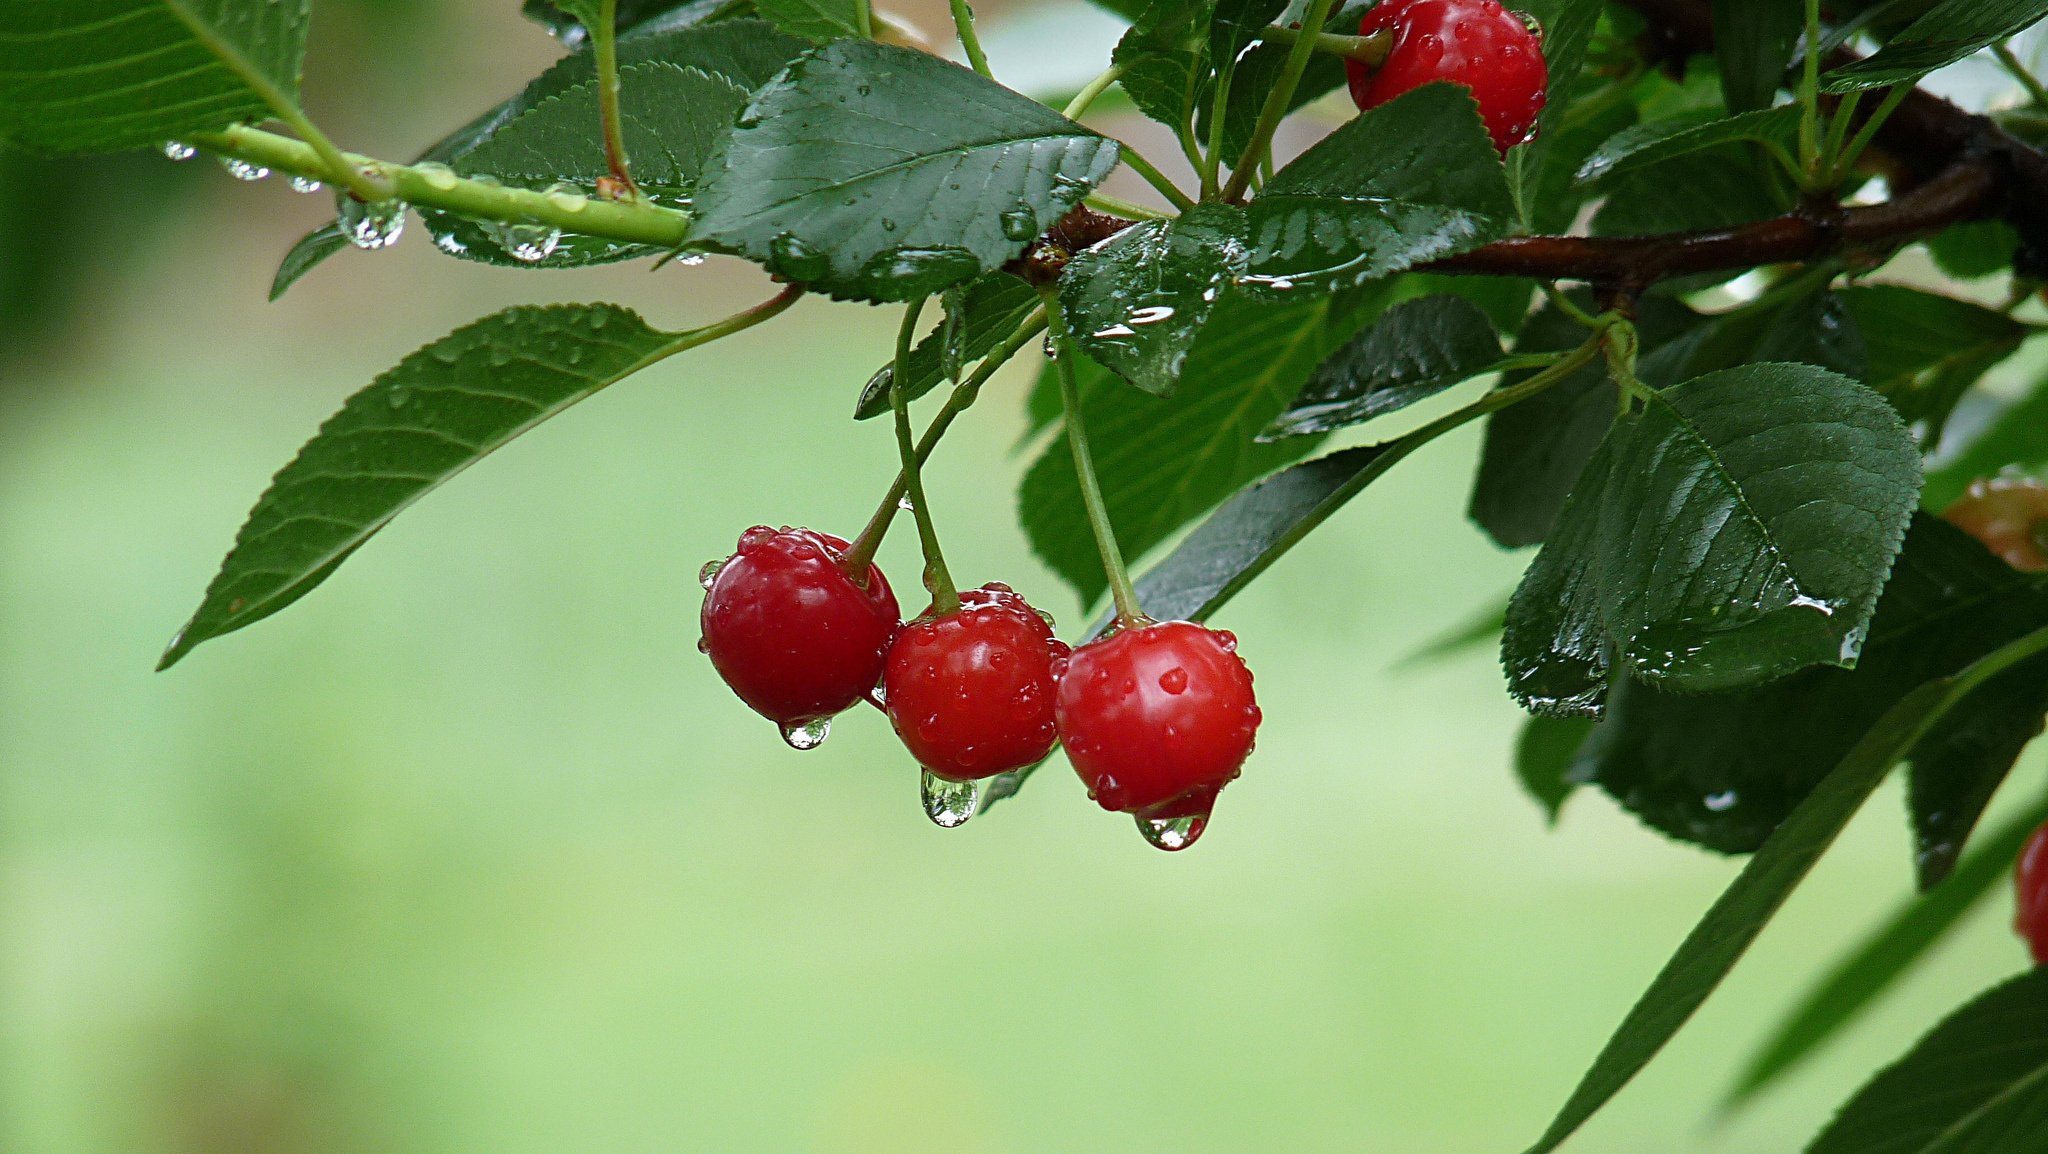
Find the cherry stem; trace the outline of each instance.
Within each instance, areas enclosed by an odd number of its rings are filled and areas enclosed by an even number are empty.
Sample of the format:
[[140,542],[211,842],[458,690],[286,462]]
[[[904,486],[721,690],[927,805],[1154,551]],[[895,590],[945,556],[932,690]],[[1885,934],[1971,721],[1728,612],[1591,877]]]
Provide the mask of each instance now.
[[932,597],[932,609],[939,614],[951,614],[960,608],[960,599],[944,560],[922,481],[921,462],[912,432],[906,381],[908,375],[911,346],[917,322],[927,298],[921,297],[907,304],[897,339],[889,393],[903,478],[918,531],[925,563],[924,582]]
[[1335,0],[1312,0],[1303,20],[1301,34],[1292,45],[1278,81],[1268,94],[1248,144],[1232,169],[1230,180],[1222,189],[1221,199],[1227,202],[1238,201],[1246,191],[1263,158],[1267,155],[1274,133],[1290,108],[1294,94],[1316,46],[1316,39],[1321,33],[1335,5]]
[[1108,514],[1087,439],[1074,363],[1078,353],[1057,298],[1048,290],[1046,296],[1055,343],[1054,360],[1065,418],[1065,431],[1072,451],[1082,500],[1102,561],[1120,626],[1128,628],[1143,625],[1149,620],[1142,612]]
[[989,63],[976,32],[974,15],[966,0],[950,0],[951,15],[955,25],[957,37],[973,70],[985,78],[994,79]]
[[[1314,50],[1360,62],[1371,69],[1376,69],[1384,63],[1392,48],[1392,32],[1382,31],[1368,36],[1355,36],[1324,32],[1312,38]],[[1261,39],[1271,42],[1292,44],[1304,37],[1300,30],[1283,26],[1270,26],[1263,31]]]
[[[928,459],[955,418],[974,403],[983,385],[1007,362],[1047,326],[1043,309],[1036,311],[1001,344],[987,354],[975,372],[956,386],[919,441],[914,459],[921,465]],[[899,503],[908,491],[908,476],[900,471],[898,476],[847,555],[844,563],[858,580],[867,570],[900,507]],[[895,370],[892,365],[892,389]]]

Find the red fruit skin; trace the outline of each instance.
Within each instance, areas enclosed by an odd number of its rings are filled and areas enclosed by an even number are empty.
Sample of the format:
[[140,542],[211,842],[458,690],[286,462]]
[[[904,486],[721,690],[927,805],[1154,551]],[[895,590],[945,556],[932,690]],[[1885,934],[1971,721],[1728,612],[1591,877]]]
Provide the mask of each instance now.
[[904,626],[889,649],[882,680],[887,711],[901,740],[927,772],[952,781],[978,780],[1035,763],[1047,755],[1056,743],[1054,662],[1071,652],[1023,597],[1006,586],[994,583],[961,593],[962,609],[943,616],[924,615]]
[[838,562],[850,547],[844,539],[810,530],[756,526],[741,536],[737,551],[722,565],[707,590],[701,613],[701,647],[726,683],[750,708],[783,726],[798,726],[839,713],[869,693],[881,678],[885,653],[900,624],[899,607],[880,569],[870,566],[868,588],[860,588]]
[[2048,488],[2029,478],[2002,477],[1972,482],[1967,491],[1944,511],[1943,517],[1975,537],[2015,569],[2028,572],[2048,571],[2048,555],[2043,552],[2044,541],[2048,541]]
[[2014,925],[2016,931],[2029,945],[2036,964],[2048,964],[2048,825],[2044,825],[2031,836],[2017,860],[2015,872],[2016,910]]
[[1219,789],[1235,778],[1252,749],[1259,718],[1250,671],[1236,653],[1232,636],[1182,620],[1126,629],[1076,649],[1061,672],[1056,712],[1060,738],[1077,773],[1102,808],[1153,819],[1206,815]]
[[1361,110],[1370,110],[1429,82],[1446,81],[1465,86],[1473,93],[1490,136],[1502,153],[1532,137],[1547,97],[1547,67],[1540,39],[1519,16],[1494,0],[1389,0],[1366,13],[1358,32],[1365,37],[1390,30],[1394,39],[1383,65],[1375,71],[1355,59],[1346,61],[1351,96]]

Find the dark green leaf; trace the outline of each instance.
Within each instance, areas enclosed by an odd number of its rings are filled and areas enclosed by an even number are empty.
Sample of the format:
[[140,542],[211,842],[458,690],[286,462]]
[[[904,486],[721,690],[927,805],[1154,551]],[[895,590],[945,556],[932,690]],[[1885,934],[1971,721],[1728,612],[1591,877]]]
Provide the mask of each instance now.
[[1120,85],[1144,114],[1178,132],[1189,122],[1207,85],[1205,32],[1213,5],[1210,0],[1152,0],[1117,44],[1111,61],[1123,69]]
[[43,152],[99,152],[151,146],[189,134],[220,130],[238,122],[264,120],[296,104],[311,0],[87,0],[53,2],[0,5],[0,41],[6,56],[0,67],[0,137]]
[[487,317],[413,353],[349,400],[277,476],[254,508],[197,611],[166,650],[159,668],[169,667],[197,645],[274,613],[307,593],[403,509],[501,445],[585,397],[656,359],[675,336],[650,329],[636,313],[610,304],[515,308]]
[[[1876,394],[1848,379],[1805,364],[1755,364],[1708,374],[1657,394],[1642,414],[1624,419],[1610,433],[1512,603],[1503,652],[1512,691],[1536,712],[1595,715],[1612,663],[1645,681],[1692,693],[1761,683],[1813,664],[1852,665],[1919,491],[1919,456],[1898,417]],[[1604,484],[1596,467],[1627,479],[1625,484]]]
[[1288,0],[1215,0],[1212,19],[1209,24],[1209,56],[1219,69],[1231,65],[1245,49],[1261,36],[1266,28],[1277,20],[1288,7]]
[[1479,246],[1505,234],[1515,214],[1497,155],[1466,88],[1432,83],[1350,121],[1278,172],[1249,207],[1254,250],[1245,285],[1277,291],[1348,287]]
[[1840,295],[1862,331],[1869,351],[1869,384],[1884,394],[1907,421],[1925,420],[1940,425],[1963,393],[1994,365],[2015,351],[2032,330],[2001,312],[1960,300],[1897,285],[1872,285],[1847,288]]
[[[1234,162],[1248,146],[1266,99],[1282,74],[1292,45],[1276,41],[1258,43],[1240,57],[1233,72],[1224,119],[1221,154],[1227,163]],[[1346,82],[1342,57],[1324,53],[1312,55],[1289,102],[1290,113],[1330,92]],[[1211,103],[1200,104],[1197,128],[1201,139],[1207,139]]]
[[710,168],[698,195],[691,240],[702,247],[745,256],[794,281],[818,286],[837,296],[888,302],[928,295],[997,268],[1079,202],[1116,165],[1117,146],[1037,103],[927,53],[857,40],[840,40],[806,55],[757,94]]
[[1898,1062],[1880,1073],[1851,1099],[1808,1148],[1809,1154],[2034,1154],[2048,1147],[2048,967],[2037,967],[1992,989],[1951,1015]]
[[[729,131],[747,99],[747,91],[721,75],[662,62],[652,62],[621,69],[620,125],[635,180],[646,187],[672,190],[692,188],[702,174],[707,157]],[[562,182],[591,184],[609,171],[601,138],[594,128],[600,121],[598,82],[593,80],[545,100],[503,126],[460,160],[459,172],[485,173],[526,186]]]
[[1582,182],[1594,182],[1735,142],[1753,141],[1789,146],[1795,142],[1801,113],[1797,106],[1785,105],[1727,117],[1659,121],[1631,126],[1608,140],[1581,164],[1575,178]]
[[1530,797],[1543,808],[1547,821],[1554,826],[1563,803],[1580,783],[1571,774],[1578,753],[1593,728],[1593,722],[1584,718],[1555,718],[1532,716],[1525,719],[1516,747],[1515,762],[1517,777]]
[[[1258,445],[1254,436],[1282,409],[1333,341],[1325,326],[1329,297],[1278,305],[1226,297],[1189,355],[1178,391],[1165,401],[1134,390],[1086,357],[1079,360],[1082,408],[1110,516],[1127,557],[1136,558],[1250,481],[1296,459],[1314,448],[1308,437],[1277,445]],[[1090,530],[1084,516],[1068,443],[1063,435],[1053,440],[1025,477],[1019,494],[1023,523],[1036,551],[1090,603],[1106,588]],[[1154,615],[1174,616],[1180,611],[1147,603]]]
[[2007,469],[2034,470],[2048,464],[2048,381],[2036,381],[2032,389],[2021,399],[2000,411],[1957,455],[1929,475],[1922,499],[1929,508],[1943,509],[1963,494],[1970,482],[1994,476]]
[[[979,360],[1014,332],[1042,303],[1037,291],[1019,278],[1000,272],[984,276],[967,286],[961,306],[961,356],[964,363]],[[907,398],[914,401],[946,379],[941,332],[935,332],[918,343],[911,353]],[[864,388],[854,417],[863,420],[891,411],[889,393],[893,379],[893,363],[878,370]]]
[[1261,435],[1262,440],[1328,432],[1398,410],[1466,380],[1501,368],[1503,353],[1498,335],[1484,313],[1460,297],[1440,295],[1395,304],[1372,326],[1321,363],[1299,396]]
[[1963,59],[2030,26],[2048,14],[2048,0],[1945,0],[1892,38],[1878,53],[1827,73],[1821,80],[1824,91],[1840,93],[1917,81],[1923,75]]
[[[1518,193],[1533,233],[1562,234],[1571,231],[1586,201],[1592,197],[1594,190],[1574,179],[1578,168],[1607,140],[1638,122],[1638,110],[1628,88],[1621,81],[1589,76],[1582,80],[1583,90],[1575,103],[1576,113],[1568,122],[1559,122],[1545,143],[1539,184]],[[1507,164],[1512,179],[1530,148],[1526,145],[1509,156]]]
[[1506,162],[1513,203],[1524,223],[1535,223],[1547,210],[1537,197],[1562,175],[1552,173],[1568,138],[1563,129],[1581,90],[1581,69],[1604,6],[1601,0],[1529,0],[1512,6],[1536,19],[1544,30],[1544,50],[1550,78],[1549,99],[1539,119],[1537,135],[1532,141],[1511,150]]
[[1060,279],[1061,299],[1069,324],[1085,353],[1146,391],[1161,396],[1170,395],[1178,385],[1185,360],[1225,291],[1247,266],[1244,211],[1231,205],[1199,205],[1175,220],[1144,222],[1074,257]]
[[[1921,514],[1875,615],[1870,639],[1855,670],[1814,669],[1751,691],[1703,695],[1668,694],[1625,682],[1618,683],[1607,714],[1585,751],[1585,775],[1656,829],[1717,851],[1746,852],[1757,847],[1876,718],[1919,684],[1951,674],[2017,636],[2048,624],[2048,597],[1953,526]],[[2039,726],[2047,692],[2035,666],[2022,666],[1980,687],[1946,716],[1913,748],[1917,857],[1925,883],[1945,871],[1992,791],[2010,768],[2025,734]]]
[[[1707,149],[1623,173],[1607,182],[1607,200],[1593,219],[1593,231],[1599,235],[1637,236],[1687,230],[1730,227],[1775,217],[1792,207],[1792,191],[1778,174],[1775,165],[1760,160],[1752,146],[1740,143]],[[1733,274],[1724,273],[1684,279],[1667,286],[1674,292],[1728,279]]]
[[761,15],[784,31],[807,40],[820,43],[848,36],[858,35],[858,17],[854,0],[753,0]]
[[[743,0],[619,0],[615,12],[615,29],[622,35],[648,26],[676,27],[705,21],[736,7],[744,7]],[[570,10],[578,7],[589,8],[589,4],[558,4],[543,0],[523,0],[522,12],[527,18],[543,25],[567,47],[576,48],[587,42],[587,31],[581,19]]]
[[1715,48],[1722,90],[1728,111],[1740,114],[1770,106],[1793,60],[1794,49],[1803,28],[1802,5],[1778,0],[1721,0],[1713,5]]
[[1965,280],[1980,279],[1994,275],[2011,267],[2019,244],[2018,233],[2007,222],[1994,220],[1969,222],[1952,226],[1926,241],[1927,247],[1936,264],[1949,276]]
[[305,235],[286,254],[274,276],[269,295],[270,301],[276,301],[303,275],[325,259],[350,246],[350,242],[337,223],[329,223]]
[[1744,1070],[1730,1094],[1729,1105],[1741,1103],[1805,1059],[1854,1020],[1901,977],[1990,892],[2011,876],[2013,865],[2027,839],[2048,817],[2048,804],[2036,803],[1978,841],[1950,877],[1924,894],[1911,897],[1854,949],[1840,959],[1779,1025]]

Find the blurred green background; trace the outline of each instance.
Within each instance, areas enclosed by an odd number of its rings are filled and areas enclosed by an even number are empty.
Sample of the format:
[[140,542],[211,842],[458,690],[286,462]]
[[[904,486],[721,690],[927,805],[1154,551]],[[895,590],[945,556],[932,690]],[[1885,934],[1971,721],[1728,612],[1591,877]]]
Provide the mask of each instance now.
[[[669,328],[717,317],[766,293],[740,265],[521,274],[440,260],[416,229],[395,251],[344,254],[271,306],[263,298],[277,256],[330,206],[271,183],[238,185],[212,164],[9,159],[6,344],[0,363],[0,1148],[10,1152],[649,1151],[1514,1151],[1537,1133],[1614,1024],[1737,865],[1648,834],[1601,796],[1576,796],[1552,832],[1507,769],[1517,718],[1485,646],[1430,666],[1399,659],[1505,593],[1525,559],[1492,550],[1460,515],[1477,437],[1457,437],[1414,459],[1291,555],[1223,616],[1256,668],[1267,718],[1258,753],[1195,851],[1158,854],[1055,763],[1018,798],[957,832],[936,830],[918,813],[915,770],[872,712],[848,715],[822,750],[797,755],[727,693],[695,651],[696,569],[756,520],[857,528],[891,468],[888,430],[845,418],[894,329],[890,313],[810,302],[779,324],[665,363],[518,442],[408,513],[307,601],[156,676],[155,655],[192,606],[262,484],[345,396],[409,350],[488,310],[528,300],[622,299]],[[1821,965],[1909,890],[1898,789],[1877,798],[1699,1019],[1569,1150],[1793,1152],[1846,1093],[1948,1008],[2023,963],[2001,894],[1865,1023],[1742,1116],[1707,1124],[1736,1066]],[[442,5],[324,2],[315,35],[308,104],[351,147],[405,156],[542,66],[555,49],[504,0]],[[931,484],[957,576],[1010,581],[1077,627],[1081,609],[1027,553],[1012,510],[1027,368],[1009,371],[938,455]],[[904,586],[915,569],[906,532],[884,554]],[[2040,788],[2041,758],[2031,754],[2007,794]]]

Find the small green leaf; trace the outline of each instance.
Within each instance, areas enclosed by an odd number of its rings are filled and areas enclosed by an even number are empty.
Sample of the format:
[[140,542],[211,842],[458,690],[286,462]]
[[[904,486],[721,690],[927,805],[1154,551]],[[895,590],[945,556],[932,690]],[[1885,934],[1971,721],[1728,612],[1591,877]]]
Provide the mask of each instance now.
[[1852,1098],[1807,1149],[1810,1154],[2034,1154],[2048,1146],[2048,967],[2037,967],[1990,990],[1951,1015],[1898,1062],[1880,1073]]
[[904,300],[933,293],[1001,266],[1080,201],[1117,163],[1117,145],[1020,95],[921,51],[843,39],[807,54],[757,94],[715,160],[699,193],[691,240],[699,246],[746,257],[793,281],[819,286],[836,296],[877,301]]
[[1505,235],[1516,215],[1499,160],[1467,88],[1432,83],[1365,113],[1341,127],[1277,173],[1248,208],[1253,242],[1250,272],[1241,280],[1245,286],[1280,292],[1298,288],[1322,291],[1354,286],[1418,264],[1468,250]]
[[[707,156],[726,135],[747,99],[747,91],[721,75],[654,61],[620,70],[620,127],[636,181],[653,189],[688,190],[700,179]],[[465,174],[485,173],[529,187],[558,181],[588,185],[609,172],[602,141],[592,126],[600,123],[598,82],[593,80],[545,100],[502,127],[462,158],[456,169]]]
[[351,398],[276,477],[253,510],[194,616],[173,639],[158,668],[167,668],[202,642],[266,618],[307,593],[403,509],[503,444],[585,397],[659,358],[676,336],[650,329],[635,313],[613,305],[516,307],[471,324],[410,355]]
[[1562,805],[1580,783],[1572,777],[1572,771],[1579,751],[1593,728],[1593,722],[1584,718],[1555,718],[1532,716],[1525,719],[1516,747],[1515,766],[1518,779],[1530,797],[1542,807],[1547,821],[1555,826]]
[[[962,326],[961,351],[963,363],[978,360],[1012,334],[1042,303],[1036,290],[1018,278],[998,271],[969,284],[960,307]],[[919,398],[945,380],[941,334],[936,331],[917,344],[908,360],[911,371],[906,393],[908,400]],[[886,364],[873,375],[864,388],[854,415],[859,421],[890,412],[889,392],[893,381],[893,364]]]
[[1864,336],[1869,353],[1868,383],[1888,398],[1906,421],[1928,420],[1935,430],[1927,442],[1938,443],[1938,430],[1964,392],[1993,366],[2014,352],[2033,330],[2003,313],[1970,302],[1896,285],[1865,285],[1844,289],[1839,294]]
[[274,276],[268,299],[275,302],[302,276],[330,256],[351,245],[347,237],[337,223],[330,223],[312,231],[295,243],[283,259]]
[[311,0],[94,0],[70,3],[11,3],[0,7],[0,42],[6,54],[0,69],[0,137],[43,152],[101,152],[151,146],[189,134],[220,130],[238,122],[265,120],[296,105]]
[[857,7],[853,0],[755,0],[755,6],[762,15],[784,31],[810,41],[820,43],[859,34]]
[[2012,267],[2019,244],[2018,232],[2002,220],[1968,222],[1951,226],[1928,240],[1926,246],[1938,267],[1949,276],[1963,280],[1974,280],[1992,276]]
[[2037,380],[2023,397],[2000,410],[1963,448],[1930,474],[1922,496],[1927,507],[1941,510],[1963,495],[1971,481],[1995,476],[2006,470],[2037,470],[2048,464],[2048,379]]
[[1113,52],[1111,61],[1124,71],[1119,84],[1143,113],[1177,132],[1190,121],[1207,86],[1206,33],[1213,0],[1152,0],[1122,37]]
[[1607,141],[1581,164],[1575,176],[1579,182],[1590,183],[1733,142],[1751,141],[1789,146],[1796,142],[1801,110],[1793,104],[1726,117],[1677,119],[1640,124],[1621,131]]
[[1723,0],[1713,5],[1714,44],[1726,109],[1738,114],[1768,107],[1786,78],[1803,25],[1801,5],[1775,0]]
[[1074,257],[1060,279],[1062,306],[1084,352],[1151,394],[1167,397],[1177,387],[1188,354],[1230,283],[1244,271],[1248,258],[1243,210],[1229,205],[1199,205],[1177,219],[1142,223]]
[[1891,39],[1876,54],[1829,72],[1821,78],[1823,91],[1841,93],[1913,82],[1923,75],[1962,60],[2021,31],[2048,15],[2048,0],[1944,0]]
[[1399,410],[1471,378],[1501,369],[1504,355],[1498,335],[1487,316],[1460,296],[1437,295],[1404,302],[1388,309],[1374,325],[1335,352],[1317,368],[1298,398],[1261,433],[1261,440],[1329,432]]
[[1738,1106],[1804,1060],[1856,1019],[1907,972],[1987,895],[2010,877],[2013,865],[2027,839],[2048,817],[2048,803],[2036,803],[1978,841],[1949,878],[1925,893],[1911,896],[1884,922],[1837,962],[1778,1026],[1741,1073],[1726,1105]]

